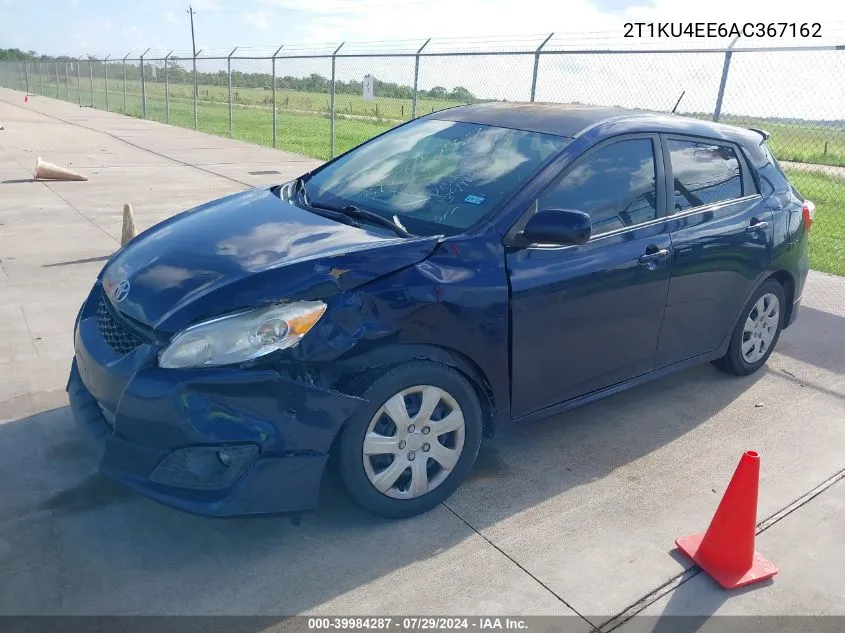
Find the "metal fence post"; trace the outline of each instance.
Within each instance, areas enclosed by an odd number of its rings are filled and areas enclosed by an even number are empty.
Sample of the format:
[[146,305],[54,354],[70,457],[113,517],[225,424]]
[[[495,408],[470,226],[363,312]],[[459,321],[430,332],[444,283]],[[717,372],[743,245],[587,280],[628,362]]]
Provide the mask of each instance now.
[[89,63],[90,88],[91,90],[91,107],[94,108],[95,106],[94,90],[93,73],[93,60],[89,57],[88,63]]
[[126,60],[131,53],[131,51],[125,55],[122,60],[123,86],[123,114],[127,114],[127,85],[126,64]]
[[531,103],[535,101],[537,81],[538,75],[540,55],[543,48],[554,35],[553,31],[538,47],[535,52],[530,98]]
[[272,71],[271,73],[272,77],[272,144],[273,148],[277,148],[277,108],[276,85],[276,57],[284,45],[281,45],[274,53],[271,61]]
[[105,107],[106,111],[109,111],[109,98],[108,75],[108,61],[110,54],[104,58],[103,62],[104,70],[105,92]]
[[24,71],[26,87],[26,92],[28,93],[30,92],[29,85],[28,64],[27,62],[24,62]]
[[413,86],[412,100],[411,119],[416,119],[418,91],[418,83],[420,60],[420,56],[424,48],[428,45],[432,38],[428,38],[422,46],[418,50],[415,56],[414,83]]
[[335,104],[336,82],[336,57],[345,42],[342,42],[337,48],[332,55],[331,72],[331,87],[330,110],[330,159],[334,157],[335,125]]
[[44,95],[43,76],[43,72],[41,66],[41,62],[37,62],[37,68],[39,80],[39,94]]
[[228,89],[228,116],[229,134],[230,138],[233,138],[233,127],[232,104],[232,86],[231,63],[231,57],[236,51],[238,47],[235,47],[227,57],[227,67]]
[[55,63],[56,89],[56,98],[58,99],[60,98],[59,89],[59,63],[57,60]]
[[68,63],[69,62],[65,61],[65,68],[66,90],[66,100],[68,101],[70,100],[69,95],[69,76]]
[[76,72],[77,76],[77,81],[78,103],[79,107],[81,107],[81,60],[77,60]]
[[166,123],[170,125],[170,116],[169,93],[168,68],[168,60],[169,56],[173,53],[173,49],[164,57],[164,71],[165,93],[166,122]]
[[196,61],[199,53],[194,52],[193,57],[193,107],[194,129],[198,129],[198,108],[197,104],[198,98],[198,81]]
[[142,105],[142,118],[146,119],[147,110],[146,105],[145,75],[144,62],[144,56],[151,48],[147,48],[140,56],[141,87]]
[[733,41],[729,45],[725,56],[718,94],[713,117],[713,122],[718,122],[720,117],[723,100],[732,54],[732,50],[731,50],[739,38],[735,37]]

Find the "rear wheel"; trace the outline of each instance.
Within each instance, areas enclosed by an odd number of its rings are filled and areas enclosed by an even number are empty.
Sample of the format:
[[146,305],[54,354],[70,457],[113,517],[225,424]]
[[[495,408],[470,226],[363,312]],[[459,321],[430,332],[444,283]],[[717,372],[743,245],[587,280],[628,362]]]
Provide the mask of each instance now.
[[482,432],[482,413],[475,390],[462,375],[450,367],[425,361],[418,361],[392,369],[377,379],[364,396],[370,403],[359,411],[345,428],[341,437],[339,458],[340,474],[351,497],[364,508],[378,515],[394,518],[411,516],[427,511],[450,496],[472,468],[480,446]]
[[767,280],[751,297],[733,331],[731,340],[726,355],[713,364],[726,372],[741,376],[750,374],[758,370],[769,358],[779,338],[783,323],[785,299],[783,288],[776,280]]

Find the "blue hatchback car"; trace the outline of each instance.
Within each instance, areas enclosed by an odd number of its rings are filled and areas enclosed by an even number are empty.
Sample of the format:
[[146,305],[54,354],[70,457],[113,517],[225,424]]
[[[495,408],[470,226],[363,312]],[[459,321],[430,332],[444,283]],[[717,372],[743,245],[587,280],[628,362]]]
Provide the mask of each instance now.
[[68,391],[75,417],[101,440],[101,472],[156,500],[205,516],[303,512],[315,508],[327,458],[334,455],[347,490],[358,504],[381,516],[404,517],[428,510],[451,494],[471,470],[482,440],[502,424],[550,416],[695,363],[711,361],[733,374],[750,374],[765,364],[782,330],[794,321],[808,269],[807,238],[815,208],[790,185],[766,144],[767,133],[663,114],[598,107],[496,103],[451,108],[398,126],[290,183],[240,193],[191,209],[144,232],[110,258],[78,314]]

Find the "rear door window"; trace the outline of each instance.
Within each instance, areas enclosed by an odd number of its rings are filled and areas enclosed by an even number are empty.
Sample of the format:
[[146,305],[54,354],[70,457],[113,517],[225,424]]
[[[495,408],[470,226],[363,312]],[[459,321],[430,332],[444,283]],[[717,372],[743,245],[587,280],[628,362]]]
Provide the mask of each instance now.
[[673,209],[675,213],[697,207],[743,197],[743,175],[735,149],[731,146],[714,143],[669,139],[667,143],[671,163],[674,186]]

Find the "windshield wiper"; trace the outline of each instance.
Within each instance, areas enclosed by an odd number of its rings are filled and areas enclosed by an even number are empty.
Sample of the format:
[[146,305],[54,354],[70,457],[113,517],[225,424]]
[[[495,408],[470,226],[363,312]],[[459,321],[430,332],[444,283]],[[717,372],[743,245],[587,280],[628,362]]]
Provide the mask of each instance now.
[[294,196],[301,194],[305,206],[310,208],[311,211],[319,215],[356,228],[360,228],[360,223],[355,220],[352,216],[340,212],[332,208],[328,208],[325,206],[314,205],[308,201],[307,194],[305,187],[305,177],[299,177],[294,186]]
[[298,182],[298,191],[302,193],[305,204],[313,208],[340,214],[345,218],[349,218],[368,221],[391,229],[400,236],[408,238],[415,236],[404,228],[395,216],[392,220],[373,212],[365,210],[353,205],[334,205],[327,203],[315,201],[308,199],[304,181],[301,178]]

